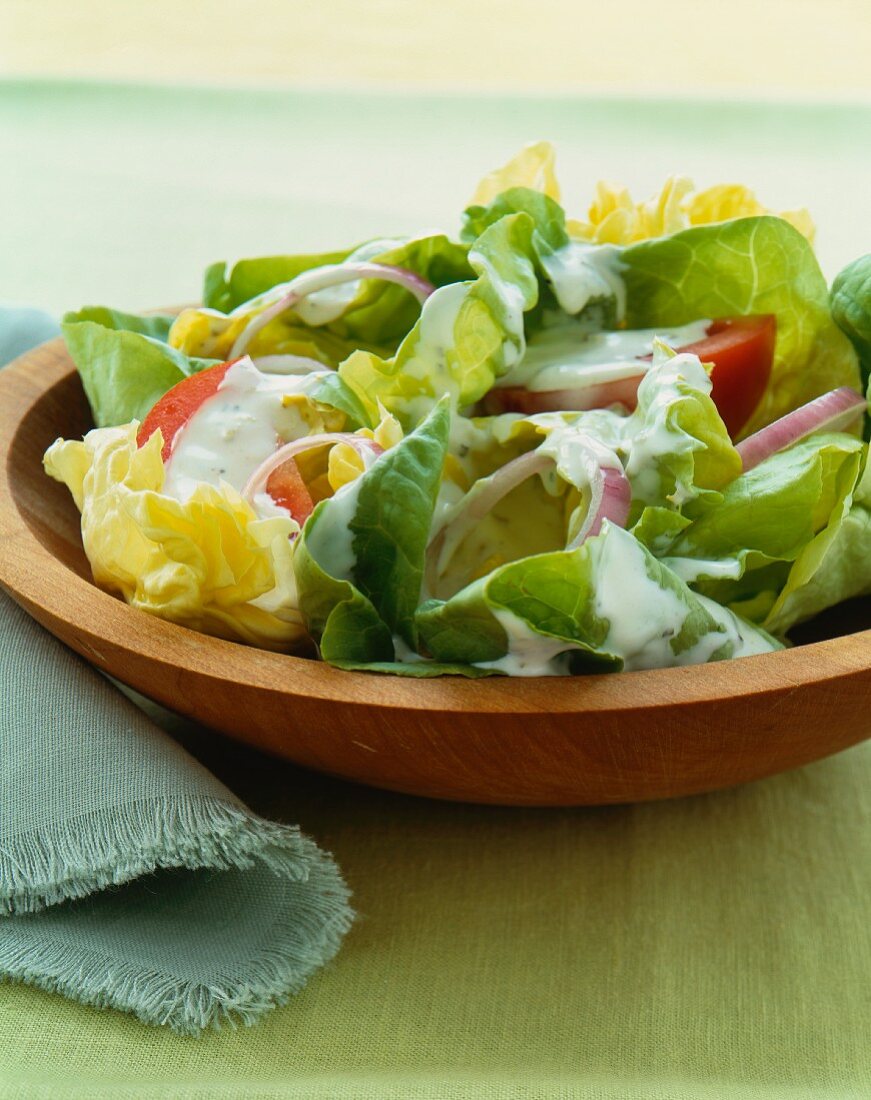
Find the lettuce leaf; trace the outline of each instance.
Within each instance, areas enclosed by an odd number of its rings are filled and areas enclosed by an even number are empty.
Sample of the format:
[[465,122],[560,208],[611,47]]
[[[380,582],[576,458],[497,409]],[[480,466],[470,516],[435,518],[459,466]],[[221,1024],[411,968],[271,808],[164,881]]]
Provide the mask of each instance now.
[[466,662],[513,672],[525,665],[526,673],[596,671],[658,667],[710,661],[778,648],[778,643],[725,609],[695,593],[629,533],[606,522],[602,533],[575,550],[538,555],[504,565],[472,584],[447,601],[429,601],[418,609],[416,619],[420,640],[435,661]]
[[203,306],[227,313],[254,298],[312,268],[343,262],[354,249],[312,254],[282,255],[242,259],[229,268],[226,262],[220,261],[209,266],[204,274],[203,291]]
[[834,280],[831,291],[831,308],[834,321],[851,341],[859,357],[862,369],[863,385],[867,386],[871,377],[871,253],[849,264]]
[[289,516],[261,519],[233,487],[202,484],[183,502],[163,493],[165,471],[161,456],[162,440],[157,432],[141,447],[137,447],[136,424],[91,430],[83,440],[58,440],[45,452],[45,472],[68,487],[81,513],[82,541],[97,585],[119,595],[134,607],[195,630],[275,650],[308,649],[308,643],[297,605],[291,537],[297,526]]
[[542,324],[546,313],[561,310],[569,316],[581,319],[592,328],[614,328],[622,316],[624,306],[621,281],[617,272],[618,248],[573,241],[568,234],[564,210],[555,199],[544,193],[523,187],[513,187],[501,193],[485,206],[471,206],[464,212],[461,239],[471,243],[502,218],[522,212],[532,220],[531,253],[540,282],[540,307],[526,319],[529,334]]
[[839,433],[821,433],[774,455],[725,487],[721,500],[693,522],[669,527],[655,511],[643,514],[634,532],[674,570],[696,589],[780,635],[795,621],[780,610],[787,594],[805,585],[828,554],[850,507],[864,457],[864,446],[859,440]]
[[171,347],[165,341],[173,318],[167,315],[140,316],[96,306],[65,314],[61,326],[68,350],[79,372],[97,427],[116,426],[143,419],[161,396],[182,379],[213,364],[215,360],[190,357]]
[[441,401],[419,428],[383,454],[369,471],[317,506],[301,536],[294,556],[301,611],[310,632],[319,643],[321,654],[327,661],[381,662],[394,660],[394,635],[413,648],[416,643],[414,613],[420,601],[426,544],[447,447],[451,415],[447,400]]
[[449,394],[457,408],[475,403],[521,356],[525,347],[523,314],[539,300],[531,239],[535,224],[526,213],[505,216],[484,231],[467,257],[478,279],[441,287],[425,302],[418,321],[390,359],[359,350],[340,365],[337,379],[327,379],[316,397],[353,415],[352,409],[363,409],[370,427],[377,421],[379,402],[407,427],[421,421],[442,394]]
[[639,386],[637,408],[623,424],[626,473],[632,485],[636,517],[641,504],[680,509],[701,497],[710,506],[721,499],[720,492],[742,472],[742,462],[710,396],[711,383],[699,359],[693,354],[670,355],[666,349],[657,348],[653,365]]
[[777,634],[785,634],[794,626],[846,600],[871,594],[871,473],[866,456],[865,469],[851,499],[847,496],[837,516],[830,520],[830,537],[818,541],[801,559],[797,560],[766,620],[766,627]]
[[626,291],[627,326],[636,328],[683,324],[700,318],[771,313],[777,315],[777,339],[770,385],[743,434],[749,434],[798,406],[839,385],[859,388],[860,378],[855,350],[830,315],[828,288],[809,242],[781,217],[760,216],[685,230],[672,236],[630,245],[620,254]]
[[[170,343],[188,353],[226,358],[239,332],[265,305],[271,290],[312,268],[352,260],[366,260],[410,269],[439,287],[471,276],[468,264],[466,248],[441,234],[409,239],[375,239],[350,251],[298,256],[278,256],[241,260],[228,272],[225,264],[213,264],[206,272],[204,291],[205,309],[183,310],[170,335]],[[417,301],[403,286],[369,278],[322,291],[308,299],[329,303],[329,320],[314,325],[306,322],[304,301],[296,311],[289,311],[266,326],[252,341],[251,355],[292,354],[308,356],[334,367],[359,347],[380,354],[390,354],[413,325],[421,310]]]

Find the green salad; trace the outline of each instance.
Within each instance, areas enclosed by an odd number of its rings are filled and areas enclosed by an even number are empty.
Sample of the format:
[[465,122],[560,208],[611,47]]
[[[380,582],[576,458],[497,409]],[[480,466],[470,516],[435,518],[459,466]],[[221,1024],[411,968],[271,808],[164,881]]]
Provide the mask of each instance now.
[[828,287],[813,251],[813,224],[805,211],[772,213],[740,184],[698,189],[684,177],[672,177],[655,198],[637,204],[624,188],[599,183],[585,219],[563,209],[550,145],[537,143],[482,180],[455,233],[373,240],[347,250],[216,263],[206,271],[202,306],[164,317],[89,306],[66,316],[63,328],[97,425],[81,440],[57,440],[45,454],[46,472],[69,487],[82,516],[83,543],[97,584],[138,608],[194,630],[279,651],[315,655],[336,666],[414,676],[563,675],[697,664],[779,650],[795,625],[844,600],[871,592],[871,489],[865,392],[871,367],[871,255],[856,261]]

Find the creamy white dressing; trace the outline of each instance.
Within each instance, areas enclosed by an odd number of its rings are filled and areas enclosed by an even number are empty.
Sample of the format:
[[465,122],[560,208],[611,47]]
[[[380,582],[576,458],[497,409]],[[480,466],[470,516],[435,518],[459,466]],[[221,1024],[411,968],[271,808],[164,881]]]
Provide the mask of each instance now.
[[592,435],[584,435],[583,439],[579,439],[579,429],[568,425],[551,430],[537,449],[541,453],[550,455],[555,461],[557,471],[564,480],[580,489],[590,487],[601,468],[614,468],[622,471],[622,465],[616,453],[604,443]]
[[568,653],[581,647],[572,643],[535,632],[524,620],[506,609],[494,609],[490,611],[506,633],[508,641],[508,652],[501,658],[488,662],[475,662],[476,667],[496,670],[511,676],[530,677],[568,675]]
[[288,354],[277,354],[251,357],[251,360],[262,373],[274,375],[306,375],[315,371],[324,372],[324,365],[312,359]]
[[596,580],[594,611],[597,617],[608,622],[608,633],[600,648],[623,658],[625,671],[704,663],[728,645],[734,657],[769,651],[774,647],[765,637],[747,624],[742,624],[731,611],[704,597],[696,596],[723,630],[703,634],[692,647],[675,655],[671,643],[680,633],[691,610],[674,590],[661,587],[648,575],[644,550],[632,535],[614,527],[607,527],[608,537],[602,540]]
[[614,298],[616,306],[616,318],[619,322],[625,314],[626,288],[620,273],[620,248],[610,244],[596,245],[570,240],[567,244],[549,254],[541,257],[541,262],[561,309],[570,315],[578,315],[590,301],[603,298]]
[[354,535],[349,525],[357,511],[359,493],[363,479],[358,478],[338,489],[330,499],[330,504],[320,513],[316,524],[306,536],[310,552],[323,570],[334,578],[353,582],[356,557],[353,547]]
[[294,406],[286,407],[281,399],[287,394],[308,392],[326,372],[297,376],[276,376],[264,374],[246,357],[229,368],[215,394],[203,402],[177,435],[166,470],[164,492],[183,501],[190,497],[197,485],[203,482],[217,486],[224,481],[241,492],[252,472],[274,452],[278,444],[308,434],[310,430]]
[[[646,502],[653,502],[659,499],[661,491],[660,456],[687,453],[699,448],[699,442],[686,432],[671,430],[668,414],[670,407],[690,389],[710,394],[712,383],[699,358],[690,352],[660,359],[655,356],[654,370],[642,380],[638,393],[638,408],[625,422],[626,438],[629,450],[625,468],[633,488],[633,497]],[[680,508],[694,495],[677,484],[669,500]]]
[[444,357],[447,350],[455,346],[455,326],[458,315],[468,295],[468,283],[453,283],[437,289],[427,298],[422,310],[420,321],[420,339],[416,351],[419,355],[422,344],[426,346],[427,352],[437,358],[439,366],[443,365]]
[[692,584],[701,579],[739,579],[742,573],[741,564],[737,559],[731,558],[719,560],[664,556],[659,560],[687,584]]
[[[362,280],[356,280],[313,292],[298,302],[293,308],[294,312],[307,324],[314,327],[325,325],[341,317],[347,308],[361,290]],[[406,243],[401,239],[379,239],[367,242],[351,253],[343,262],[345,263],[369,261]]]
[[[714,618],[726,628],[729,639],[732,643],[731,659],[771,652],[782,647],[774,642],[760,630],[756,630],[752,624],[742,620],[728,609],[723,607],[711,598],[696,594],[696,597],[710,614]],[[685,664],[703,663],[694,656],[696,647],[686,653],[689,659],[680,662]]]
[[651,363],[638,357],[652,354],[655,338],[672,347],[679,347],[704,339],[711,320],[700,320],[686,325],[655,329],[621,330],[590,333],[582,322],[570,321],[538,331],[528,340],[525,354],[520,362],[496,384],[500,387],[523,385],[533,393],[575,389],[616,381],[642,374],[650,369]]
[[422,420],[432,408],[432,397],[449,393],[456,398],[458,392],[456,382],[447,370],[447,353],[456,346],[454,332],[458,315],[467,298],[469,283],[452,283],[435,290],[424,302],[420,316],[418,338],[412,355],[403,367],[405,375],[423,382],[421,395],[404,401],[404,410],[412,421]]
[[253,495],[252,506],[260,519],[279,518],[287,519],[289,514],[288,510],[277,504],[273,498],[264,491]]

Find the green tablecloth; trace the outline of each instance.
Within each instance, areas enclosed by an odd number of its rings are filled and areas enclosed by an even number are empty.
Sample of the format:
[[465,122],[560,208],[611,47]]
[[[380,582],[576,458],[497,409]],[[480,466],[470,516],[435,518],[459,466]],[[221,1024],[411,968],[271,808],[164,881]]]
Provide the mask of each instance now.
[[[342,865],[361,917],[337,958],[299,996],[255,1027],[187,1039],[25,987],[0,986],[0,1097],[283,1097],[330,1098],[579,1097],[600,1100],[782,1099],[871,1096],[871,745],[743,789],[663,804],[584,810],[511,810],[430,803],[350,786],[269,761],[203,730],[180,729],[184,741],[257,812],[281,820],[284,806]],[[436,221],[450,226],[476,175],[525,139],[547,133],[567,146],[566,191],[582,200],[598,174],[652,183],[667,167],[695,169],[701,184],[721,175],[751,179],[774,206],[804,200],[816,207],[829,269],[849,259],[850,227],[869,223],[869,197],[858,189],[871,157],[871,111],[551,101],[446,100],[125,90],[0,84],[0,145],[8,155],[0,179],[0,297],[61,307],[90,299],[143,307],[196,297],[200,266],[219,257],[337,243]],[[632,142],[644,155],[644,171],[623,171]],[[830,202],[842,179],[851,203]]]

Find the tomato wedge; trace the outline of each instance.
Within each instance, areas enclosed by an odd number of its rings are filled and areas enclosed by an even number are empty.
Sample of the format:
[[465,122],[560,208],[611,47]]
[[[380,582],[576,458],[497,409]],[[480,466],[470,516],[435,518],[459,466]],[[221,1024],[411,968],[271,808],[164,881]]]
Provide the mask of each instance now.
[[266,491],[276,504],[286,509],[298,523],[302,526],[315,507],[313,499],[294,459],[289,458],[269,475],[266,485]]
[[[675,350],[696,354],[703,362],[712,363],[712,397],[731,436],[736,437],[746,425],[762,398],[770,379],[776,333],[776,319],[772,314],[718,319],[709,324],[703,339]],[[495,388],[484,398],[484,408],[488,413],[517,412],[527,415],[539,412],[599,408],[618,403],[634,409],[637,398],[637,388],[646,371],[640,368],[638,374],[588,386],[554,391],[534,391],[521,387]],[[650,361],[651,355],[638,358]]]
[[[152,408],[141,425],[137,437],[137,444],[141,447],[158,428],[163,436],[162,460],[166,463],[171,457],[175,442],[180,432],[204,403],[216,393],[228,370],[237,360],[231,360],[214,366],[184,379],[171,388]],[[265,490],[276,504],[287,509],[301,526],[314,509],[313,499],[295,461],[291,457],[270,474]]]
[[169,460],[177,435],[204,402],[216,393],[227,371],[237,360],[231,360],[206,369],[182,380],[165,393],[152,408],[141,425],[137,437],[137,446],[142,447],[157,429],[161,430],[163,438],[162,458],[164,463]]
[[711,395],[731,437],[735,438],[749,421],[757,407],[769,383],[773,359],[776,334],[776,318],[772,315],[716,319],[708,328],[706,338],[678,350],[696,354],[704,362],[712,362],[714,366],[711,377],[713,387]]

